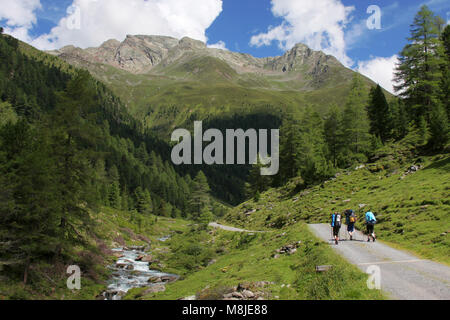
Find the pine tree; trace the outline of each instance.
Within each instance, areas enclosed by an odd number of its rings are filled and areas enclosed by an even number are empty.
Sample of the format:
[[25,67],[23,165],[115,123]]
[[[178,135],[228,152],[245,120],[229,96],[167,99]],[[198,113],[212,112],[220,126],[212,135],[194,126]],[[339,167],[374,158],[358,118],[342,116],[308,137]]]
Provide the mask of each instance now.
[[447,118],[450,119],[450,25],[447,25],[442,33],[441,37],[441,41],[443,46],[443,51],[442,49],[443,55],[442,73],[441,88],[442,96],[441,100],[443,105],[446,109],[447,114]]
[[147,189],[143,190],[140,186],[135,190],[136,202],[137,206],[136,208],[140,214],[151,214],[153,206],[151,197],[150,193]]
[[23,272],[23,281],[26,285],[30,265],[45,257],[52,257],[56,254],[59,243],[59,226],[61,210],[63,206],[58,197],[58,188],[54,173],[55,169],[55,163],[51,156],[51,144],[47,137],[32,129],[22,120],[15,124],[10,123],[0,129],[0,182],[1,186],[0,197],[0,263],[9,268],[20,268]]
[[197,175],[193,181],[193,185],[192,190],[190,202],[191,211],[194,219],[199,219],[200,216],[205,209],[209,210],[210,202],[210,195],[209,197],[210,188],[208,184],[207,179],[203,172],[199,171]]
[[120,176],[117,168],[114,164],[110,169],[108,173],[109,177],[109,189],[108,196],[109,204],[112,208],[119,209],[121,208],[121,204],[122,200],[121,201],[120,180]]
[[248,183],[246,183],[246,193],[247,197],[251,198],[260,193],[268,189],[271,183],[269,176],[261,175],[261,169],[265,167],[261,161],[260,155],[258,153],[257,159],[257,163],[253,165],[250,171],[248,178]]
[[419,143],[422,145],[426,143],[429,137],[429,132],[427,123],[424,116],[420,116],[420,117],[416,126],[417,131],[419,135]]
[[342,128],[340,127],[341,121],[341,114],[336,106],[332,106],[325,120],[324,125],[324,130],[325,140],[327,144],[328,155],[328,159],[333,163],[334,168],[338,168],[338,159],[340,151],[343,145],[342,140]]
[[284,121],[282,126],[280,129],[280,162],[282,165],[278,174],[275,178],[275,184],[280,185],[284,184],[287,180],[294,177],[298,175],[299,171],[298,162],[295,160],[298,156],[298,151],[300,147],[300,125],[293,115],[290,115],[289,118]]
[[385,143],[391,135],[392,125],[392,116],[390,110],[390,108],[382,89],[380,85],[377,85],[377,87],[372,88],[370,92],[370,98],[369,103],[367,107],[367,112],[370,123],[370,133],[380,138],[381,142]]
[[395,80],[398,84],[395,88],[400,95],[405,98],[408,106],[414,115],[416,122],[423,116],[428,123],[432,110],[439,102],[440,94],[440,81],[442,77],[441,62],[441,48],[439,36],[440,32],[435,15],[428,7],[424,5],[417,14],[411,27],[411,37],[408,39],[410,43],[406,45],[401,54],[400,58],[400,63],[397,68]]
[[298,156],[294,160],[297,164],[295,165],[299,168],[301,176],[307,186],[320,182],[331,174],[331,169],[332,165],[326,160],[326,144],[324,132],[324,123],[318,112],[312,112],[310,108],[307,108],[304,113],[300,124],[301,132],[299,138],[299,143],[297,152]]
[[66,91],[59,96],[58,107],[53,114],[47,125],[48,129],[53,141],[53,148],[52,153],[58,165],[56,174],[58,189],[58,196],[62,204],[60,227],[61,236],[60,253],[62,253],[65,245],[85,242],[81,231],[92,227],[92,222],[88,210],[96,204],[95,199],[96,192],[92,188],[93,168],[89,165],[93,160],[95,153],[90,149],[83,148],[82,146],[90,146],[95,148],[97,135],[97,130],[88,112],[95,107],[95,90],[88,72],[83,70],[68,83]]
[[393,137],[398,140],[403,139],[408,134],[409,126],[409,120],[406,108],[404,103],[402,99],[396,99],[391,102],[390,106],[392,115],[392,119]]
[[429,145],[433,150],[438,151],[445,147],[449,140],[449,123],[445,109],[440,105],[434,108],[431,115],[430,126],[430,136]]

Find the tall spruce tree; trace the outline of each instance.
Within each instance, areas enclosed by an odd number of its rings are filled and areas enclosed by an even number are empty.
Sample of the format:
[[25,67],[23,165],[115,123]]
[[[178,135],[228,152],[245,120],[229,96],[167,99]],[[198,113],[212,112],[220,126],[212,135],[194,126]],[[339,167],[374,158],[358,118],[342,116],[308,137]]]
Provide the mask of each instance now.
[[392,127],[393,131],[392,132],[393,136],[396,140],[400,140],[404,138],[408,134],[410,125],[409,124],[409,119],[407,111],[403,100],[399,98],[392,101],[390,105],[391,112],[392,116]]
[[440,82],[442,77],[441,60],[442,55],[440,41],[440,29],[435,15],[425,4],[416,15],[410,29],[411,35],[408,39],[410,43],[405,46],[400,55],[400,63],[397,68],[395,79],[398,85],[394,86],[397,92],[406,99],[406,103],[413,114],[417,123],[422,115],[429,124],[432,111],[440,102]]
[[441,85],[442,91],[442,103],[446,110],[447,114],[447,119],[450,119],[450,25],[447,25],[441,35],[441,39],[443,47],[443,53],[442,76]]
[[204,211],[210,209],[210,194],[209,196],[210,188],[207,179],[205,175],[202,171],[199,171],[193,181],[192,191],[191,195],[190,204],[192,215],[194,219],[198,220]]
[[260,193],[268,189],[271,183],[270,177],[268,176],[261,175],[261,169],[265,167],[261,160],[259,153],[257,159],[257,163],[253,165],[250,171],[248,178],[248,183],[246,183],[246,193],[247,197],[251,198]]
[[331,165],[326,158],[326,143],[323,129],[324,125],[323,120],[317,112],[313,112],[309,107],[305,111],[300,125],[301,129],[300,140],[297,152],[298,156],[294,160],[299,168],[301,176],[307,186],[320,182],[325,178],[327,178],[330,174]]
[[367,107],[367,112],[370,123],[370,133],[378,137],[384,143],[391,137],[392,123],[392,116],[390,110],[390,108],[383,91],[380,85],[377,85],[377,87],[372,88],[370,92],[370,96],[369,103]]
[[332,163],[334,168],[338,168],[338,161],[339,155],[343,146],[342,140],[343,138],[343,134],[341,126],[341,113],[335,105],[330,110],[324,122],[324,132],[325,140],[327,144],[328,158]]
[[92,177],[95,176],[91,164],[96,157],[95,151],[96,139],[98,133],[90,111],[94,109],[96,104],[94,84],[87,71],[80,71],[68,84],[64,93],[59,96],[57,107],[49,120],[48,126],[53,142],[53,154],[57,163],[56,171],[58,190],[58,196],[62,204],[60,226],[61,237],[60,248],[61,253],[66,244],[83,243],[84,239],[82,230],[89,229],[92,224],[88,209],[97,204],[95,200],[96,191],[92,189]]
[[59,243],[59,226],[63,204],[58,197],[58,182],[54,174],[55,170],[55,163],[52,155],[50,142],[46,136],[40,134],[38,130],[32,128],[22,120],[14,124],[10,123],[0,129],[0,182],[1,186],[0,197],[0,264],[10,269],[23,271],[23,281],[26,285],[30,265],[44,258],[52,257],[56,254]]
[[294,118],[294,116],[290,116],[289,118],[285,119],[281,128],[280,129],[280,162],[282,165],[277,176],[275,178],[275,184],[280,185],[284,184],[287,180],[296,176],[299,172],[298,162],[295,160],[298,156],[298,151],[300,147],[300,125],[299,121]]

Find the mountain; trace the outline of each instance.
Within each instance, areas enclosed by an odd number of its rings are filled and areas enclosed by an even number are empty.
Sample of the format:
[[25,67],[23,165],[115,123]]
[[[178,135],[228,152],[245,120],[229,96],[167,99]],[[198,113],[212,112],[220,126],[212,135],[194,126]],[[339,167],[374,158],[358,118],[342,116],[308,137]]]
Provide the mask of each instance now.
[[105,42],[98,48],[89,48],[84,50],[73,46],[67,46],[55,51],[50,51],[51,54],[56,55],[74,64],[93,63],[98,63],[107,65],[136,74],[152,73],[157,74],[167,74],[166,70],[174,66],[181,66],[195,59],[208,57],[222,60],[239,74],[246,74],[281,75],[295,71],[300,76],[311,76],[311,80],[318,81],[320,77],[330,72],[333,67],[341,68],[343,67],[336,58],[319,51],[315,51],[302,44],[298,44],[281,57],[257,58],[247,54],[237,53],[222,49],[208,48],[203,42],[186,37],[179,40],[171,37],[159,36],[130,35],[122,42],[115,40],[109,40]]
[[[265,112],[278,117],[292,110],[300,110],[308,105],[312,106],[321,113],[326,112],[332,104],[341,105],[349,91],[354,71],[345,67],[334,57],[319,51],[315,51],[300,43],[280,57],[256,58],[251,55],[207,47],[203,42],[191,39],[186,37],[180,40],[174,38],[161,36],[129,35],[123,42],[108,40],[99,47],[83,49],[70,46],[49,52],[75,66],[88,69],[94,76],[109,86],[125,103],[133,115],[144,121],[145,125],[163,135],[163,139],[169,139],[169,134],[175,127],[191,125],[192,119],[215,119],[234,114],[244,115]],[[364,77],[367,86],[374,86],[373,82]]]

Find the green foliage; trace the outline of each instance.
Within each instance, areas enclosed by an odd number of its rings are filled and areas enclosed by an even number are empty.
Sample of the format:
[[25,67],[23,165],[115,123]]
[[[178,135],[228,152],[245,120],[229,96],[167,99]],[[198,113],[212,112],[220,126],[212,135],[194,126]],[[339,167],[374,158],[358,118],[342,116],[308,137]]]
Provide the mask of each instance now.
[[179,273],[185,275],[200,270],[208,265],[209,261],[214,257],[214,252],[212,248],[205,243],[208,238],[208,233],[204,230],[198,229],[194,229],[189,232],[189,236],[179,235],[174,236],[170,241],[171,249],[171,253],[168,259],[168,263],[174,268],[176,268]]
[[428,7],[424,5],[417,14],[411,27],[411,35],[409,39],[410,43],[406,45],[401,54],[400,59],[400,63],[397,69],[396,78],[398,83],[396,89],[402,97],[404,97],[409,108],[413,113],[416,121],[418,121],[422,115],[429,123],[431,114],[433,108],[439,104],[441,94],[440,91],[440,83],[442,76],[442,52],[443,48],[440,38],[440,29],[435,15]]
[[248,178],[248,183],[246,183],[246,195],[250,198],[254,197],[261,192],[265,191],[270,185],[271,181],[269,176],[265,176],[261,174],[261,170],[266,166],[261,163],[260,155],[258,153],[257,157],[256,164],[252,165]]
[[[169,215],[187,209],[190,190],[190,178],[180,176],[160,154],[167,154],[169,146],[141,128],[139,123],[131,117],[120,101],[103,85],[93,79],[87,71],[75,71],[60,61],[23,44],[9,36],[0,36],[0,55],[2,62],[0,66],[0,173],[2,185],[0,211],[0,249],[1,263],[12,277],[21,277],[27,283],[29,269],[40,263],[57,259],[73,263],[75,248],[82,248],[91,253],[90,237],[97,226],[90,213],[102,205],[109,205],[117,209],[133,207],[135,202],[142,213],[152,213],[153,202],[158,205],[165,203],[163,212]],[[140,229],[145,229],[144,220],[135,219]],[[32,277],[29,281],[38,281]]]
[[366,109],[368,98],[367,92],[361,77],[356,73],[353,80],[352,89],[347,99],[342,119],[343,141],[345,148],[346,158],[345,162],[348,165],[354,162],[354,159],[361,159],[361,156],[367,154],[370,150],[369,145],[370,141],[368,117],[365,109]]
[[370,94],[370,101],[367,110],[368,115],[370,123],[370,133],[380,138],[383,143],[387,141],[391,137],[392,123],[392,117],[390,108],[382,89],[379,85],[375,88],[372,88]]
[[192,192],[190,202],[190,207],[193,219],[198,220],[205,211],[210,209],[210,196],[209,194],[210,190],[207,179],[203,172],[199,170],[199,172],[195,178],[192,183]]
[[429,143],[432,149],[436,151],[442,150],[446,145],[449,141],[449,121],[446,112],[442,106],[438,105],[438,106],[434,108],[431,115],[430,124],[430,138]]
[[57,177],[55,177],[55,162],[50,156],[51,145],[46,137],[42,136],[22,120],[15,124],[9,123],[0,129],[0,177],[2,188],[0,195],[0,264],[11,271],[16,271],[19,267],[23,273],[23,282],[27,282],[29,266],[37,261],[43,256],[54,255],[60,239],[59,227],[61,214],[61,203],[58,198],[59,194]]

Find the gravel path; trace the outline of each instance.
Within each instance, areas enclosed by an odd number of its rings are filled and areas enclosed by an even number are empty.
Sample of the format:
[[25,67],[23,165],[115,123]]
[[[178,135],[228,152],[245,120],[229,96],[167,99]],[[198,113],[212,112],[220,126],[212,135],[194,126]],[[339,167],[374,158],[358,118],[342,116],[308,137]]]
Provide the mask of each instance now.
[[215,222],[211,223],[208,225],[213,228],[218,228],[226,231],[237,232],[254,233],[264,233],[264,231],[252,231],[238,228],[227,226],[222,225]]
[[365,235],[357,231],[354,242],[347,239],[346,225],[342,227],[341,232],[342,241],[336,246],[333,241],[329,224],[314,224],[309,226],[316,236],[325,241],[330,243],[336,251],[350,262],[356,265],[364,272],[368,272],[372,265],[380,267],[381,288],[391,299],[412,300],[450,300],[450,267],[432,261],[421,259],[409,253],[395,249],[385,244],[378,242],[372,242],[368,243]]

